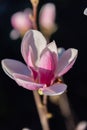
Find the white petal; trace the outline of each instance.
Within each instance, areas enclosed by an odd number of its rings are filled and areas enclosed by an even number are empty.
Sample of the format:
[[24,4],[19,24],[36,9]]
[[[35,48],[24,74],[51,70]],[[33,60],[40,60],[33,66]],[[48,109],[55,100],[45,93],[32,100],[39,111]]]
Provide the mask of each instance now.
[[23,57],[27,64],[27,59],[29,48],[30,45],[32,49],[34,54],[34,58],[36,63],[37,64],[40,57],[40,55],[42,51],[46,46],[47,43],[45,38],[40,31],[35,30],[31,30],[27,32],[26,33],[23,38],[21,46],[21,52]]
[[50,49],[51,52],[55,52],[57,54],[58,53],[57,48],[55,41],[54,41],[50,43],[46,46]]

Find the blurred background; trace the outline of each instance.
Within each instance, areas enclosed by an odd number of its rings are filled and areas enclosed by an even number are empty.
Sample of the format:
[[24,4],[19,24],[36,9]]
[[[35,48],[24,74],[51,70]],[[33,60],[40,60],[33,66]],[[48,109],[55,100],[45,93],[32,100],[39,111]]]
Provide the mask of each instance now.
[[[42,5],[49,2],[55,3],[57,16],[56,17],[56,22],[58,25],[58,29],[52,36],[50,40],[55,40],[58,46],[59,47],[63,47],[66,49],[70,48],[74,48],[78,49],[79,54],[75,64],[71,70],[67,73],[64,76],[64,80],[65,82],[68,86],[67,90],[67,94],[69,99],[70,107],[72,108],[75,118],[76,123],[78,123],[81,121],[87,121],[87,67],[87,44],[87,16],[83,14],[84,10],[87,6],[87,0],[75,0],[77,1],[69,0],[42,0],[44,1],[40,1],[39,5],[38,10],[39,11]],[[33,130],[41,130],[41,127],[39,119],[34,100],[32,92],[20,87],[11,79],[5,74],[0,65],[0,130],[20,130],[25,127],[31,128]],[[9,36],[11,29],[12,31],[12,26],[10,21],[12,14],[16,12],[24,9],[28,7],[32,8],[31,3],[27,0],[0,0],[0,61],[5,58],[10,58],[18,60],[23,61],[20,51],[20,48],[21,38],[20,38],[16,40],[12,40]],[[56,105],[55,105],[50,102],[49,101],[48,107],[49,111],[53,113],[54,117],[50,120],[50,125],[52,130],[66,130],[65,127],[64,120],[61,114]]]

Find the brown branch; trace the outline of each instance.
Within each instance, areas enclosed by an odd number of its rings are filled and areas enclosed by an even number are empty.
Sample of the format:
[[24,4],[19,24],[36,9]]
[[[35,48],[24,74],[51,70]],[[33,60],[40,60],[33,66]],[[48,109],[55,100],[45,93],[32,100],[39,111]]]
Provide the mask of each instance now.
[[42,127],[43,130],[50,130],[48,123],[48,117],[47,116],[48,114],[46,105],[44,105],[41,103],[41,99],[40,96],[37,91],[33,91],[33,93],[36,105],[39,116]]

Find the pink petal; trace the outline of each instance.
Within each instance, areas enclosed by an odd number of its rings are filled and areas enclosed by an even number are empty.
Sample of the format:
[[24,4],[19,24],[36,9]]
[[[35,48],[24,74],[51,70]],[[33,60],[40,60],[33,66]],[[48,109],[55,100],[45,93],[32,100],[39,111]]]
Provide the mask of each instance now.
[[52,96],[59,95],[63,93],[64,93],[67,88],[67,85],[62,83],[56,83],[51,86],[47,87],[45,85],[45,87],[40,89],[44,95]]
[[39,70],[40,78],[40,82],[43,83],[50,84],[52,79],[54,75],[55,66],[54,61],[52,54],[49,50],[49,49],[46,48],[46,49],[42,56],[41,57],[39,65]]
[[41,9],[40,12],[39,21],[40,25],[46,28],[49,28],[53,26],[55,21],[56,13],[56,9],[54,4],[52,3],[47,3],[49,4],[45,4]]
[[28,58],[29,50],[29,46],[31,46],[33,52],[34,60],[36,61],[34,61],[37,65],[38,60],[39,62],[40,55],[42,51],[46,46],[47,42],[46,44],[46,39],[45,38],[42,34],[42,33],[36,30],[31,30],[27,32],[23,38],[21,46],[21,52],[24,59],[27,64],[28,64]]
[[29,90],[36,90],[43,87],[44,85],[45,84],[41,84],[35,83],[33,79],[29,77],[24,75],[16,74],[14,73],[13,75],[15,80],[19,86],[21,86]]
[[2,63],[2,67],[5,72],[10,78],[14,79],[13,74],[14,73],[16,73],[26,75],[31,76],[31,72],[27,67],[26,65],[19,61],[10,59],[4,59],[3,61],[2,59],[1,65]]
[[41,55],[45,55],[44,54],[48,49],[51,53],[51,56],[53,60],[52,63],[53,61],[54,67],[54,74],[58,67],[58,51],[55,41],[54,41],[50,43],[49,43],[44,50],[43,50]]
[[78,54],[78,50],[73,48],[66,50],[62,55],[58,62],[58,67],[57,74],[59,77],[66,73],[73,65],[75,62]]
[[41,56],[39,63],[39,67],[45,69],[50,70],[54,70],[55,68],[53,56],[54,56],[52,52],[47,48],[45,48],[42,53]]
[[32,69],[34,79],[36,79],[38,75],[37,71],[37,67],[35,66],[35,62],[33,52],[31,46],[29,46],[28,61],[28,65],[30,69],[31,67],[31,71]]
[[16,12],[16,13],[12,15],[11,19],[11,23],[14,28],[20,31],[22,31],[26,30],[26,31],[30,28],[32,28],[32,24],[30,19],[29,18],[29,13],[30,15],[31,11],[24,11],[26,12],[19,11],[21,12]]
[[31,68],[34,80],[37,80],[38,78],[38,71],[34,70],[36,69],[32,67],[29,68]]
[[52,70],[48,70],[40,68],[39,69],[39,82],[45,84],[50,85],[54,78],[54,74]]

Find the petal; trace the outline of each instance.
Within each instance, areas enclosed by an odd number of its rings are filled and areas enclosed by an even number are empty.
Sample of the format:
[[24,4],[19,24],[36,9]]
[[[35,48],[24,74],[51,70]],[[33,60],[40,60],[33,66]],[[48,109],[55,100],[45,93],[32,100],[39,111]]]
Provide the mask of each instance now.
[[30,90],[36,90],[43,87],[44,85],[45,84],[41,84],[35,83],[33,79],[29,77],[24,75],[16,74],[14,73],[13,75],[15,80],[19,86],[23,86],[22,87],[27,89]]
[[52,42],[47,45],[47,46],[52,53],[53,60],[55,69],[56,72],[58,65],[58,51],[55,41]]
[[34,58],[36,63],[36,65],[38,61],[41,53],[44,48],[45,48],[47,43],[45,38],[42,34],[42,33],[36,30],[31,30],[27,32],[23,38],[21,46],[21,52],[24,59],[27,64],[28,60],[28,58],[27,60],[29,51],[29,47],[30,45],[33,51]]
[[45,85],[45,87],[40,89],[44,95],[52,96],[59,95],[63,93],[64,93],[67,88],[67,85],[62,83],[56,83],[51,86],[47,87]]
[[57,54],[58,53],[57,48],[55,41],[52,42],[47,45],[47,46],[51,52],[55,52]]
[[35,62],[34,55],[32,54],[34,54],[32,49],[30,45],[29,48],[29,50],[27,60],[28,60],[27,64],[29,65],[27,66],[34,67],[35,67]]
[[41,56],[41,58],[39,63],[39,67],[45,69],[50,70],[54,70],[54,64],[53,59],[54,61],[53,56],[50,50],[46,48],[44,51],[44,52]]
[[62,55],[58,62],[58,65],[57,76],[59,76],[59,77],[66,73],[73,65],[75,62],[78,54],[78,50],[73,48],[66,50]]
[[31,71],[28,69],[26,65],[19,61],[10,59],[5,59],[1,61],[2,67],[4,71],[10,78],[14,79],[13,74],[14,73],[16,73],[26,75],[31,75]]
[[27,30],[32,27],[32,24],[30,19],[29,18],[29,13],[30,15],[31,11],[24,11],[26,12],[19,11],[21,12],[17,12],[12,15],[11,19],[11,23],[14,28],[20,31]]
[[50,43],[49,43],[45,49],[43,50],[41,55],[42,55],[48,50],[49,50],[51,54],[52,60],[54,67],[54,74],[58,67],[58,51],[55,41],[54,41]]
[[31,67],[31,71],[32,69],[34,79],[36,79],[38,75],[37,70],[37,66],[36,68],[35,64],[34,60],[35,62],[33,52],[31,46],[29,46],[28,61],[28,65],[30,69]]
[[45,84],[47,84],[49,86],[53,80],[54,78],[54,74],[52,70],[48,70],[40,68],[39,69],[39,82]]
[[40,64],[39,62],[39,67],[40,81],[42,83],[46,83],[48,86],[50,84],[52,79],[54,75],[55,66],[54,61],[52,54],[49,49],[46,48],[46,49],[42,55],[41,54]]

